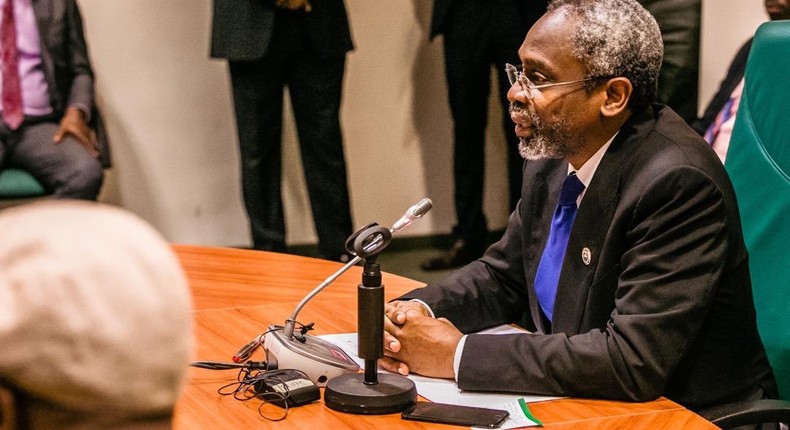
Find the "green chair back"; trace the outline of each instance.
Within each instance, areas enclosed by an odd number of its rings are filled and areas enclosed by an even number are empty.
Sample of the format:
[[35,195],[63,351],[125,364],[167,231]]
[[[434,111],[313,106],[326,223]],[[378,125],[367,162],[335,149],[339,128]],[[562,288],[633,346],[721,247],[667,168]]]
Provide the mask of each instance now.
[[790,247],[790,21],[765,22],[757,30],[747,63],[744,88],[725,164],[734,185],[742,218],[745,241],[750,255],[750,265],[759,330],[777,379],[782,399],[790,400],[790,257],[788,251]]

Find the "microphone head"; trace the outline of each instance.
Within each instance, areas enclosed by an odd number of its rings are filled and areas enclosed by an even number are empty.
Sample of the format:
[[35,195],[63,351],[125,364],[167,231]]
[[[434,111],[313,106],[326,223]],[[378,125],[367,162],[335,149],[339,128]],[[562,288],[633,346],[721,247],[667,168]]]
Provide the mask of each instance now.
[[419,218],[432,209],[432,201],[428,198],[424,198],[413,206],[412,214],[415,218]]
[[390,229],[391,232],[396,232],[404,228],[420,218],[432,208],[432,201],[428,198],[424,198],[406,210],[404,214]]

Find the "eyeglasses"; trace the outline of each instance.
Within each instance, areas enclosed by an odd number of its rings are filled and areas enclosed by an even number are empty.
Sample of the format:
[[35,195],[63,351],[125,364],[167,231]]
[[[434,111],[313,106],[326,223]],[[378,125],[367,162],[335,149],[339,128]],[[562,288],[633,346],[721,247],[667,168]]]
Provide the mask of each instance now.
[[589,78],[577,80],[562,82],[537,85],[533,84],[521,70],[511,64],[505,64],[505,70],[511,86],[516,84],[518,82],[522,89],[530,100],[534,97],[534,91],[541,90],[545,88],[553,87],[585,82],[597,79],[595,78]]

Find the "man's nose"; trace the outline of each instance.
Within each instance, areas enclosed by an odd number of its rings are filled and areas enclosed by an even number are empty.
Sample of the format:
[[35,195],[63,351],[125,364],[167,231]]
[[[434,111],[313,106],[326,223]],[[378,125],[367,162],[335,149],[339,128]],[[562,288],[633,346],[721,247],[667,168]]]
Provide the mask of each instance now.
[[517,81],[516,83],[512,84],[508,90],[507,94],[507,98],[511,103],[516,102],[523,103],[521,104],[526,104],[530,101],[525,91]]

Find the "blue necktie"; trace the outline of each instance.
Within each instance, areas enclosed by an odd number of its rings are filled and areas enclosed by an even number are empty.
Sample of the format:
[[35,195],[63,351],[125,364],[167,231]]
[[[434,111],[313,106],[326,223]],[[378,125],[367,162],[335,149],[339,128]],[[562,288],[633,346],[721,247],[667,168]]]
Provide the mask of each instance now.
[[535,280],[535,291],[541,308],[551,323],[552,319],[557,288],[563,261],[572,226],[577,212],[576,200],[585,187],[574,172],[566,177],[562,188],[558,205],[554,213],[547,243],[540,260]]

